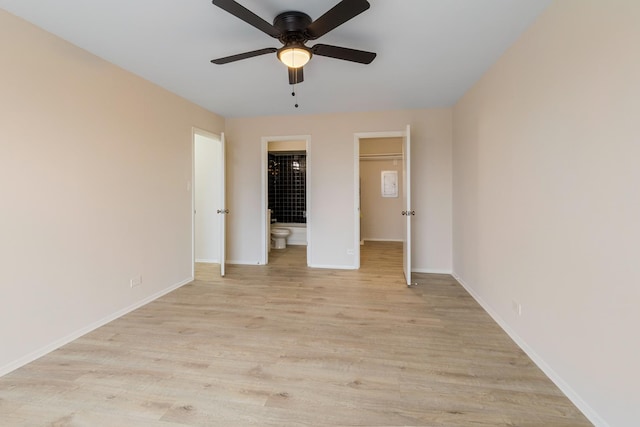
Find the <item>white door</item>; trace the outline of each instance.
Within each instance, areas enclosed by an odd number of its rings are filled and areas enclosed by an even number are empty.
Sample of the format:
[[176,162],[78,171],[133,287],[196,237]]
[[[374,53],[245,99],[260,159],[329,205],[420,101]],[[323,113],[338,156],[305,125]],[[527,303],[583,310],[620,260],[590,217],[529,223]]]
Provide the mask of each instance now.
[[402,213],[405,217],[404,225],[403,246],[403,270],[407,286],[412,286],[411,269],[411,223],[414,212],[411,206],[411,179],[410,135],[410,125],[407,125],[406,131],[403,137],[403,162],[402,166],[403,178],[403,209]]
[[226,207],[226,177],[225,138],[224,132],[222,133],[220,139],[220,153],[221,164],[219,176],[220,190],[220,201],[219,205],[220,207],[217,211],[221,218],[219,222],[220,226],[220,232],[219,230],[220,240],[219,238],[220,246],[219,250],[220,256],[220,273],[223,278],[225,275],[226,253],[226,217],[229,211]]
[[222,276],[225,272],[225,222],[227,212],[225,200],[225,146],[223,133],[219,136],[199,129],[194,129],[193,142],[194,149],[193,200],[194,205],[193,244],[194,276],[195,274],[195,262],[214,263],[220,263]]

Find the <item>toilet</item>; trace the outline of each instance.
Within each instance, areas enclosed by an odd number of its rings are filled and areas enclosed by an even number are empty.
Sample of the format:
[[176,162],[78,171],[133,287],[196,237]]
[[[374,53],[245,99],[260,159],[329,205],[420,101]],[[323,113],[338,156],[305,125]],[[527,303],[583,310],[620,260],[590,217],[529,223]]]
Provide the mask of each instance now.
[[271,228],[271,236],[273,240],[273,249],[282,249],[286,248],[286,238],[291,234],[290,230],[286,228]]

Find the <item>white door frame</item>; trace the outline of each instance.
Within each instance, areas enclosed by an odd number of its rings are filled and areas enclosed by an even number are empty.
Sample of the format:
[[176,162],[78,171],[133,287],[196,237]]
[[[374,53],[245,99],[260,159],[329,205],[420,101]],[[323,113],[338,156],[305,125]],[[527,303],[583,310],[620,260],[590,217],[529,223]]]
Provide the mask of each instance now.
[[406,131],[386,131],[384,132],[362,132],[354,134],[354,225],[354,241],[353,245],[354,249],[354,268],[359,269],[361,264],[360,261],[360,228],[361,216],[360,207],[360,139],[383,138],[400,138],[406,136]]
[[403,249],[403,271],[407,286],[413,286],[412,275],[412,220],[415,213],[412,206],[411,197],[411,142],[410,125],[407,125],[406,131],[403,137],[402,148],[402,160],[403,164],[402,168],[403,174],[403,206],[405,218],[404,224]]
[[262,249],[261,264],[268,264],[268,256],[271,239],[270,232],[270,226],[268,216],[268,143],[271,141],[305,141],[306,159],[306,217],[307,221],[306,225],[307,241],[307,266],[311,264],[312,257],[311,254],[312,245],[311,240],[311,229],[312,217],[311,204],[308,189],[310,188],[311,152],[311,135],[289,135],[285,136],[266,136],[261,138],[262,144],[262,156],[261,160],[262,168],[261,214],[262,230]]
[[230,209],[227,209],[226,194],[226,141],[224,132],[222,132],[220,136],[220,152],[221,160],[220,183],[221,186],[220,191],[220,207],[217,214],[221,215],[219,232],[220,234],[220,244],[219,248],[220,256],[220,274],[223,278],[226,273],[226,219]]

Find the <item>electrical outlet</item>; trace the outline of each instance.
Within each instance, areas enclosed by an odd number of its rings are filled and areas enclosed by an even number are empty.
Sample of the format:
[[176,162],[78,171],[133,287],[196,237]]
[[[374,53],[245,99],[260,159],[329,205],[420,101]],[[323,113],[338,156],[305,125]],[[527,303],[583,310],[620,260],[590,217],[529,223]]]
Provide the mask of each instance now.
[[130,279],[130,286],[131,288],[136,287],[141,285],[142,281],[142,277],[140,275]]

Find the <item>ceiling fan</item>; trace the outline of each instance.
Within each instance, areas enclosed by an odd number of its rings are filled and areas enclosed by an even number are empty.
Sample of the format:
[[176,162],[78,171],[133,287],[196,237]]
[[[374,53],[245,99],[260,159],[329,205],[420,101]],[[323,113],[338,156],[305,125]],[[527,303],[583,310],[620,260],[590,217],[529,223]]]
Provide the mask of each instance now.
[[291,11],[284,12],[275,17],[272,25],[238,3],[233,0],[212,0],[213,4],[260,30],[270,36],[279,40],[284,45],[279,49],[270,47],[211,60],[215,64],[224,64],[257,56],[276,52],[278,59],[288,67],[290,85],[303,82],[303,66],[315,55],[365,64],[371,63],[376,56],[376,53],[325,44],[316,44],[310,48],[304,44],[310,40],[315,40],[368,9],[370,5],[367,0],[342,0],[314,22],[305,12]]

